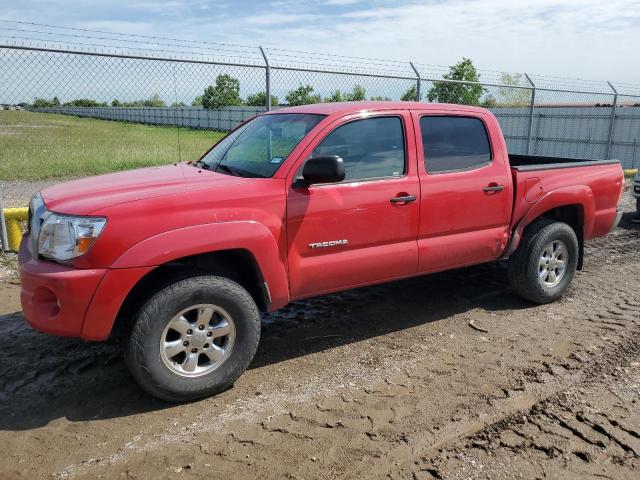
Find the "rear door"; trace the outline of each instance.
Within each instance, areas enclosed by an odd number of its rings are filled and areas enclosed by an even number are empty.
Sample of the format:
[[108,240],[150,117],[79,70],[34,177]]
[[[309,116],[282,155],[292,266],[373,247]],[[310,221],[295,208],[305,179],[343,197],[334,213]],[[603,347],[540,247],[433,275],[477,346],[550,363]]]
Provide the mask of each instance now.
[[[418,260],[417,245],[419,210],[419,182],[416,169],[415,144],[410,111],[386,111],[382,113],[368,113],[364,118],[362,114],[337,120],[327,127],[309,147],[288,179],[287,227],[290,286],[293,298],[298,298],[416,273]],[[340,183],[311,186],[307,188],[292,188],[293,180],[300,172],[305,159],[322,155],[340,155],[345,162],[346,178]]]
[[495,260],[502,252],[508,239],[509,225],[513,198],[511,177],[504,141],[496,121],[489,115],[482,113],[428,111],[430,112],[412,112],[417,131],[418,167],[422,193],[420,223],[418,238],[419,256],[419,270],[423,272],[436,271]]

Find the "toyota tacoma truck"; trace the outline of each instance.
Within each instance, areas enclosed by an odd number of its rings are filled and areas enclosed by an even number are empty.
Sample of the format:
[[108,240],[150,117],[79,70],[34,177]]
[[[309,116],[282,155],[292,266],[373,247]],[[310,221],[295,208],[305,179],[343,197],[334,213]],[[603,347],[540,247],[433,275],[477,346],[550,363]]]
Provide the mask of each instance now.
[[47,333],[100,341],[122,331],[125,359],[135,380],[151,395],[167,401],[189,401],[228,389],[252,361],[260,338],[261,312],[271,312],[299,299],[451,269],[507,259],[511,290],[526,300],[540,304],[560,299],[583,262],[584,241],[608,234],[620,221],[624,174],[618,161],[599,161],[509,154],[499,124],[488,110],[466,106],[401,102],[353,102],[310,105],[279,109],[255,117],[229,133],[197,161],[86,178],[46,188],[30,201],[29,227],[20,247],[21,300],[26,321],[34,328]]

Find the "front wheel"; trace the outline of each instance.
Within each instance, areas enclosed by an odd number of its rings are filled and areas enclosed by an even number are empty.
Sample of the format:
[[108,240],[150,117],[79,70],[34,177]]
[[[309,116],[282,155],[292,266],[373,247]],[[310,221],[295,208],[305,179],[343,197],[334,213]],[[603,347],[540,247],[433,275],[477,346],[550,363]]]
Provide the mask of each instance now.
[[251,295],[238,284],[226,278],[211,276],[197,276],[178,281],[154,294],[142,307],[136,316],[124,348],[126,362],[133,376],[143,389],[153,396],[162,400],[177,402],[194,400],[218,393],[230,387],[249,365],[256,351],[260,335],[260,319],[257,307]]
[[515,293],[532,302],[541,304],[553,302],[562,296],[574,277],[578,262],[579,248],[577,237],[573,229],[567,224],[547,219],[539,219],[527,227],[519,247],[509,261],[509,278],[511,286]]

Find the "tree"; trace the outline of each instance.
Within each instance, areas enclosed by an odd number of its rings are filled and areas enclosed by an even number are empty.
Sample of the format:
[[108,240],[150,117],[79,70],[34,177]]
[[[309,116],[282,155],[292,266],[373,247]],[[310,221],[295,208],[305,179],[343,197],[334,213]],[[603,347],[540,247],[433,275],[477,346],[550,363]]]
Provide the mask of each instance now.
[[202,106],[203,97],[201,94],[200,96],[196,96],[192,102],[191,105],[195,107],[196,106]]
[[180,101],[176,102],[172,102],[171,107],[173,108],[180,107],[184,107],[187,105],[184,102]]
[[498,107],[498,103],[496,99],[493,95],[489,94],[482,100],[481,106],[484,108],[496,108]]
[[391,101],[391,98],[383,96],[373,96],[369,98],[372,101]]
[[342,102],[344,99],[342,92],[340,90],[336,90],[333,92],[328,96],[324,98],[323,102],[328,103]]
[[364,87],[356,83],[351,93],[344,93],[337,89],[328,96],[324,98],[323,102],[328,103],[340,102],[347,101],[361,101],[366,99],[366,91]]
[[62,104],[61,103],[57,96],[56,97],[52,97],[54,98],[50,100],[43,98],[35,98],[33,103],[32,106],[36,108],[41,108],[58,107]]
[[79,107],[98,107],[107,106],[106,102],[98,102],[93,99],[83,98],[80,99],[75,99],[65,103],[64,102],[64,106]]
[[358,84],[356,84],[353,89],[351,93],[346,94],[346,97],[347,101],[361,101],[365,100],[365,96],[366,92],[364,87]]
[[44,108],[52,106],[50,101],[46,99],[42,98],[35,98],[33,104],[31,105],[35,108]]
[[243,104],[240,94],[240,85],[239,80],[227,74],[217,76],[215,83],[215,87],[211,85],[205,88],[202,100],[202,104],[205,109],[216,109],[231,106],[238,106]]
[[142,106],[147,107],[166,107],[166,103],[162,100],[158,94],[154,94],[153,96],[146,100],[142,101]]
[[[266,106],[266,92],[262,91],[248,96],[246,100],[245,104],[251,106]],[[270,100],[271,106],[276,106],[280,103],[277,97],[272,94]]]
[[417,90],[416,85],[412,85],[409,89],[407,89],[405,93],[401,96],[401,100],[404,101],[417,101]]
[[[115,99],[111,102],[111,106],[116,107],[138,108],[143,107],[154,107],[152,108],[166,107],[167,106],[165,102],[158,94],[154,94],[154,95],[147,99],[139,99],[131,101],[122,101]],[[106,102],[98,105],[101,106],[107,106]]]
[[305,105],[307,104],[320,103],[321,99],[320,95],[312,95],[314,88],[310,85],[301,85],[296,89],[288,92],[285,98],[289,106]]
[[[480,85],[472,83],[455,83],[436,81],[433,86],[429,91],[427,95],[428,100],[432,102],[435,101],[443,103],[447,103],[473,105],[479,105],[481,97],[485,89]],[[467,58],[463,58],[460,62],[450,67],[449,72],[442,77],[447,80],[453,80],[469,82],[478,82],[480,77],[475,68],[471,60]]]
[[530,86],[522,74],[516,74],[502,73],[501,78],[501,83],[507,86],[499,87],[498,92],[500,101],[499,104],[504,107],[520,107],[529,106],[531,102],[531,90],[520,88],[510,88],[510,86]]

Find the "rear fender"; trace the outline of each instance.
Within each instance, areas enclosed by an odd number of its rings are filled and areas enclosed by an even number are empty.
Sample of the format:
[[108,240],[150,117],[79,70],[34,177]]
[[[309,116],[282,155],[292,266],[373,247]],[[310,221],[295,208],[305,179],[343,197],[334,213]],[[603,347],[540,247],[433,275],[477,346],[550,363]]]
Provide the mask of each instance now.
[[270,230],[262,224],[254,221],[237,221],[199,225],[182,228],[162,233],[144,240],[133,246],[114,261],[110,268],[117,269],[157,266],[185,257],[200,254],[233,249],[243,249],[251,253],[256,262],[263,279],[267,283],[271,299],[271,309],[275,310],[289,303],[289,291],[285,263],[280,256],[278,245]]
[[575,185],[561,188],[549,192],[544,195],[526,211],[520,220],[518,220],[512,230],[511,241],[503,257],[507,257],[514,253],[521,240],[524,229],[535,220],[555,208],[572,205],[580,205],[582,208],[583,216],[582,220],[583,232],[577,232],[578,236],[582,233],[582,238],[590,238],[594,227],[595,215],[595,204],[592,190],[588,186],[580,185]]

